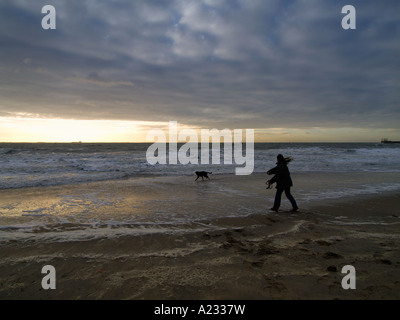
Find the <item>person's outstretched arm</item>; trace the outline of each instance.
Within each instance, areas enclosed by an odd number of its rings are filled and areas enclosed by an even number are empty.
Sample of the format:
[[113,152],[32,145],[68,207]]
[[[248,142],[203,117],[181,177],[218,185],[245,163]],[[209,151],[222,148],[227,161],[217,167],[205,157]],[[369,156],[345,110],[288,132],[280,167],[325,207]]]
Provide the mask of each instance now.
[[275,167],[267,171],[267,174],[270,175],[275,174],[277,169],[277,167]]

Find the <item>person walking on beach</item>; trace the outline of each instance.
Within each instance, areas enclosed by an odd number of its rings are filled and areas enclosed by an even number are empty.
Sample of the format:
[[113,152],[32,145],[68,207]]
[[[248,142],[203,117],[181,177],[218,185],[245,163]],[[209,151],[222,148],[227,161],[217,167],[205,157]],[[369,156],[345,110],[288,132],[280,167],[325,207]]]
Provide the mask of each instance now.
[[292,160],[290,157],[284,158],[282,154],[277,155],[277,166],[267,171],[267,175],[274,175],[274,177],[266,182],[269,186],[276,182],[276,188],[277,190],[275,196],[274,204],[271,210],[278,212],[281,202],[281,196],[284,191],[286,196],[291,203],[292,207],[292,211],[295,212],[299,209],[295,200],[290,191],[290,189],[293,185],[293,184],[287,164]]

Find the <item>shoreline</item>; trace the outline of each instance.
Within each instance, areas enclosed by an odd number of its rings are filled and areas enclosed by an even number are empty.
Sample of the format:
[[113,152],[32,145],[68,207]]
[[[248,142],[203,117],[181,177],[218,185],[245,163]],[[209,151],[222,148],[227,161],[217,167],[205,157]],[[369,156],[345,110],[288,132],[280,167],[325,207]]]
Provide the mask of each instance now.
[[[400,219],[398,214],[399,192],[386,195],[362,196],[358,199],[332,200],[323,204],[317,203],[293,215],[284,210],[278,213],[252,214],[242,217],[212,218],[205,222],[203,230],[178,233],[158,233],[132,236],[124,235],[116,238],[66,242],[26,241],[12,241],[0,247],[0,299],[97,299],[112,299],[211,300],[228,299],[251,300],[278,299],[400,299],[400,293]],[[41,268],[47,264],[55,266],[57,274],[57,290],[44,290],[41,286]],[[357,277],[357,290],[344,290],[341,286],[342,275],[341,268],[345,265],[354,265]]]

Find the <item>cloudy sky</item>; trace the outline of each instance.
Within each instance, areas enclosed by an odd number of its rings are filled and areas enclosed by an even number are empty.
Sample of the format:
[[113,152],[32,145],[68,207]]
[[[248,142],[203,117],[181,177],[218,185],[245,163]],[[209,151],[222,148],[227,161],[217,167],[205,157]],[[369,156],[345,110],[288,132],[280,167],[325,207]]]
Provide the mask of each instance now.
[[[0,141],[89,141],[138,141],[149,128],[162,127],[173,120],[186,127],[199,128],[255,128],[257,141],[378,141],[383,137],[400,141],[400,1],[396,0],[162,0],[89,0],[79,1],[57,0],[0,0]],[[44,30],[41,25],[42,7],[49,4],[56,8],[56,30]],[[344,30],[341,25],[342,7],[349,4],[356,8],[356,30]]]

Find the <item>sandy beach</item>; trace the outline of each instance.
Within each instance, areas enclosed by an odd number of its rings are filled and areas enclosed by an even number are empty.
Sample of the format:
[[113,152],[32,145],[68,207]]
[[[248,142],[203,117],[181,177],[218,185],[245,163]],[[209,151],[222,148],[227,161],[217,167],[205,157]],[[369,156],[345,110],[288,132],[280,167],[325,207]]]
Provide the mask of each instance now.
[[[217,214],[190,223],[186,222],[178,228],[141,233],[131,225],[132,232],[112,233],[119,227],[101,226],[97,229],[105,232],[93,238],[80,239],[77,235],[92,231],[81,222],[74,224],[68,223],[53,225],[47,223],[43,230],[35,229],[29,238],[16,237],[2,242],[0,249],[0,299],[159,299],[163,300],[232,299],[249,300],[272,299],[400,299],[400,215],[399,210],[400,194],[396,193],[366,195],[304,204],[297,213],[290,213],[287,200],[283,197],[282,210],[277,213],[269,211],[274,192],[267,193],[262,185],[266,175],[254,175],[247,177],[218,177],[213,180],[193,183],[192,177],[173,178],[187,183],[175,183],[165,180],[149,189],[140,183],[116,182],[1,191],[3,209],[14,202],[15,217],[10,215],[9,220],[33,219],[27,214],[18,216],[16,211],[37,212],[37,207],[54,209],[61,206],[60,193],[71,195],[76,203],[83,189],[102,188],[101,198],[120,196],[118,205],[113,204],[114,214],[121,216],[128,210],[153,211],[166,194],[164,188],[168,188],[177,197],[174,209],[177,214],[188,212],[192,206],[203,212],[208,210]],[[252,198],[222,192],[211,199],[210,194],[219,187],[232,185],[234,180],[246,191],[258,190]],[[40,284],[44,275],[41,271],[44,265],[53,265],[56,271],[56,290],[44,290]],[[356,271],[356,289],[343,290],[341,283],[344,276],[341,272],[344,265],[353,265]],[[218,212],[255,207],[253,213],[240,216],[219,216]],[[60,235],[70,232],[79,232],[70,237],[51,240],[52,231]],[[94,202],[85,206],[81,203],[76,205],[74,210],[93,209]],[[107,202],[95,209],[100,213],[107,210]],[[103,194],[106,189],[111,194]]]

